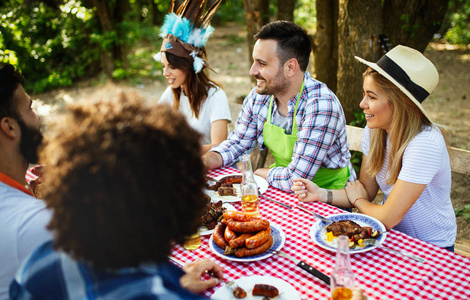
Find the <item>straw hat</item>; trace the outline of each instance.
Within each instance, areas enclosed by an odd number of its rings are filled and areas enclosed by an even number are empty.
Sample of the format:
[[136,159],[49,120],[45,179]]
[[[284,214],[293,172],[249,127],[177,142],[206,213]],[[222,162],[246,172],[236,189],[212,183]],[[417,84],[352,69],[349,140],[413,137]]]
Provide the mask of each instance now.
[[398,45],[385,54],[377,63],[373,63],[356,56],[354,57],[359,61],[370,67],[389,80],[394,84],[414,102],[428,119],[430,119],[421,104],[431,93],[437,85],[439,80],[438,72],[433,63],[429,60],[420,52],[414,49],[402,45]]

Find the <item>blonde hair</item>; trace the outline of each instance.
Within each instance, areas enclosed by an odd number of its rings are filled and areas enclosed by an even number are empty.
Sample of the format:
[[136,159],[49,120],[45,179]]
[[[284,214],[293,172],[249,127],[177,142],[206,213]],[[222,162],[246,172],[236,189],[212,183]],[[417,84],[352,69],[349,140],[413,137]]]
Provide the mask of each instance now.
[[[386,183],[390,185],[395,184],[402,167],[402,158],[407,147],[416,135],[422,130],[423,126],[433,126],[433,124],[411,100],[394,84],[376,71],[369,67],[363,75],[363,77],[370,76],[373,80],[377,87],[387,95],[389,103],[392,108],[392,117],[389,135],[390,148],[387,168],[389,175]],[[371,129],[370,148],[367,158],[366,165],[368,174],[373,177],[377,175],[384,163],[386,154],[387,140],[387,132],[383,129]]]

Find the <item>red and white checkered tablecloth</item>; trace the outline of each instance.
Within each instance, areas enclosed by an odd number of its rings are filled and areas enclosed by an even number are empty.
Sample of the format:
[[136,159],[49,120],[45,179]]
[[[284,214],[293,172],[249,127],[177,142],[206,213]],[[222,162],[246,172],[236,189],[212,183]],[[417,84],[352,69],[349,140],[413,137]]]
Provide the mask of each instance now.
[[[352,254],[351,259],[352,268],[356,277],[356,285],[361,287],[369,299],[470,299],[470,259],[450,252],[392,229],[387,235],[384,245],[395,250],[405,250],[426,259],[426,263],[419,263],[409,258],[389,251],[380,247],[367,252]],[[174,249],[172,255],[186,263],[199,258],[208,258],[218,263],[224,270],[224,278],[230,280],[253,275],[267,275],[280,278],[290,283],[301,295],[302,299],[329,299],[330,293],[329,286],[314,276],[301,269],[288,259],[278,256],[272,256],[264,260],[252,262],[237,262],[226,260],[212,253],[208,244],[210,236],[202,236],[202,245],[198,250],[188,251],[178,245]],[[263,217],[281,226],[286,236],[286,242],[282,250],[294,257],[305,261],[327,275],[331,275],[335,262],[335,253],[316,246],[309,236],[310,227],[316,221],[314,217],[296,208],[289,210],[275,203],[260,199],[260,211]],[[298,201],[294,195],[277,189],[270,186],[265,193],[266,196],[294,206]],[[343,211],[335,207],[322,203],[304,203],[308,208],[325,216]],[[238,173],[238,170],[231,168],[212,170],[209,175],[213,177]],[[241,204],[237,202],[231,204],[241,211]],[[207,290],[205,295],[209,297],[215,290]]]

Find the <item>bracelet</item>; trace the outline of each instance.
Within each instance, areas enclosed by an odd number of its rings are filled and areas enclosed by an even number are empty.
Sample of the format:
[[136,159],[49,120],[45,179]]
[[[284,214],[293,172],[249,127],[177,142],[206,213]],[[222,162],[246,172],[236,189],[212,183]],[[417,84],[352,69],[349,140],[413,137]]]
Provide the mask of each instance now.
[[357,200],[362,199],[367,200],[367,199],[363,197],[360,197],[356,199],[355,200],[353,203],[353,206],[356,207],[355,202],[356,204],[356,201],[359,201]]
[[333,194],[331,190],[330,189],[326,189],[327,193],[327,199],[326,203],[331,205],[333,201]]

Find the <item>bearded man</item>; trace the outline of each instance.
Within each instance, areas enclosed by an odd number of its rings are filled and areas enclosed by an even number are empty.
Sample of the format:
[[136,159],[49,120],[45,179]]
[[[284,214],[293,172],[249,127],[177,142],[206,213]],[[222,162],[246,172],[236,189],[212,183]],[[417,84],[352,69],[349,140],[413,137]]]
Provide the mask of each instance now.
[[253,149],[258,142],[260,149],[269,148],[275,159],[275,163],[269,168],[260,168],[254,173],[266,179],[270,185],[289,192],[295,178],[307,178],[326,189],[342,189],[349,179],[354,180],[356,176],[351,164],[346,132],[346,122],[341,104],[332,91],[324,84],[312,78],[306,70],[312,48],[310,38],[300,26],[288,21],[276,21],[263,26],[255,36],[256,42],[253,49],[253,64],[249,74],[257,79],[257,85],[244,100],[241,112],[235,125],[234,130],[226,141],[213,148],[203,156],[204,164],[210,169],[228,166],[237,161],[242,154]]
[[29,164],[38,163],[38,148],[42,140],[42,135],[40,131],[40,118],[32,109],[32,101],[23,88],[22,84],[24,80],[21,74],[10,64],[0,64],[0,299],[8,299],[8,288],[20,264],[33,250],[46,241],[50,240],[52,236],[45,228],[52,215],[43,201],[35,198],[25,178],[25,174]]

